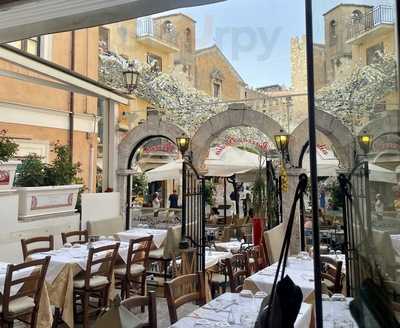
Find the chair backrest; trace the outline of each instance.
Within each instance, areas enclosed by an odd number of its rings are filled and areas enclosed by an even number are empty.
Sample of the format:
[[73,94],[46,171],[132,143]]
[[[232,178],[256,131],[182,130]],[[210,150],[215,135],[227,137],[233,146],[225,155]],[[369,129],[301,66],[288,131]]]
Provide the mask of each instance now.
[[171,257],[178,249],[179,251],[179,245],[181,238],[181,232],[182,226],[180,225],[175,225],[168,228],[166,240],[164,248],[164,256]]
[[247,255],[244,251],[243,253],[239,253],[235,254],[230,258],[225,259],[222,261],[226,268],[229,279],[230,288],[232,293],[236,293],[241,291],[242,289],[245,278],[250,277],[250,271],[248,259]]
[[[26,259],[29,255],[37,253],[50,251],[54,249],[54,239],[53,235],[48,235],[50,236],[33,237],[35,238],[25,239],[21,239],[21,242],[23,257],[25,261]],[[37,248],[29,247],[33,245],[32,244],[41,244],[36,247]],[[42,245],[46,243],[46,246]]]
[[204,278],[203,273],[199,272],[193,274],[183,275],[176,278],[172,280],[167,282],[167,290],[166,288],[167,300],[171,324],[173,324],[178,320],[177,315],[177,309],[181,306],[187,303],[192,302],[196,302],[200,305],[205,305],[205,299]]
[[148,265],[148,261],[150,249],[152,244],[153,236],[152,235],[144,237],[130,240],[129,243],[127,262],[127,274],[129,275],[131,271],[129,268],[134,264],[142,264],[147,270]]
[[[31,319],[32,327],[36,327],[36,323],[38,308],[46,273],[50,259],[50,255],[42,259],[31,261],[16,265],[10,264],[7,268],[3,295],[2,300],[2,310],[3,318],[7,319],[12,316],[9,310],[9,303],[23,297],[32,297],[35,305],[31,313]],[[12,293],[13,286],[19,285],[23,284],[18,293]],[[26,270],[28,274],[23,274],[22,270]]]
[[264,236],[268,255],[269,260],[273,263],[272,264],[278,261],[282,247],[283,242],[286,229],[286,223],[281,223],[272,229],[264,232]]
[[125,230],[124,221],[122,217],[115,217],[117,218],[112,218],[108,219],[91,221],[87,221],[87,228],[89,235],[93,236],[94,235],[106,235],[115,234],[117,233]]
[[254,262],[254,266],[255,272],[256,272],[262,269],[266,266],[262,248],[260,244],[259,246],[253,246],[249,247],[244,250],[247,254],[250,265],[250,260],[251,258]]
[[341,261],[337,261],[334,259],[330,257],[326,256],[321,256],[320,259],[324,267],[323,266],[323,271],[320,276],[324,279],[328,280],[334,284],[334,288],[332,292],[335,293],[341,293],[343,288],[342,283],[342,270],[343,262]]
[[[90,280],[92,276],[98,275],[105,276],[110,283],[111,281],[115,263],[118,253],[120,243],[118,241],[117,243],[109,245],[93,248],[95,247],[90,247],[89,251],[86,267],[84,274],[85,280],[85,289],[89,289],[90,285]],[[99,265],[101,267],[97,270],[92,267]]]
[[[61,234],[62,240],[63,245],[69,242],[70,243],[73,245],[76,244],[84,244],[88,243],[89,239],[89,235],[88,230],[82,230],[84,231],[79,230],[81,231],[62,232]],[[75,240],[69,241],[67,240],[70,238],[74,238],[72,237],[77,237],[73,239]]]
[[147,306],[148,308],[148,318],[149,318],[148,322],[141,325],[140,327],[153,328],[157,328],[157,316],[156,299],[156,295],[155,291],[149,291],[147,296],[134,296],[125,300],[121,302],[121,306],[123,306],[129,310],[140,307]]

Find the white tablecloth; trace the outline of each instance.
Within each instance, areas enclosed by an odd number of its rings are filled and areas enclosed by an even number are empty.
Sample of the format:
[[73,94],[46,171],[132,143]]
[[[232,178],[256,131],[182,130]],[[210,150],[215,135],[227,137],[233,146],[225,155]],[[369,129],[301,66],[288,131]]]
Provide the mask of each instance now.
[[340,323],[345,324],[347,323],[347,325],[342,327],[348,327],[357,328],[358,326],[352,317],[349,308],[349,302],[352,300],[349,298],[345,301],[323,301],[323,324],[324,328],[329,328],[340,327],[336,324]]
[[394,250],[395,251],[397,256],[400,256],[400,234],[394,234],[390,235],[391,242]]
[[[3,295],[4,291],[5,279],[6,279],[7,265],[8,267],[9,263],[1,262],[0,263],[0,291]],[[27,268],[14,272],[13,275],[12,280],[16,280],[21,279],[27,277],[32,273],[33,269],[31,268]],[[19,284],[11,287],[11,294],[12,296],[16,294],[21,288],[23,284]]]
[[232,257],[232,253],[228,252],[223,252],[211,251],[211,252],[207,249],[206,248],[205,255],[205,265],[206,269],[208,269],[217,264],[222,260],[228,258]]
[[217,243],[215,244],[216,246],[221,248],[229,252],[237,252],[240,250],[241,246],[241,242],[237,240],[236,241],[222,242]]
[[[292,279],[294,283],[300,287],[303,293],[303,299],[306,299],[314,290],[314,285],[313,260],[306,260],[289,257],[285,271],[285,275],[287,275]],[[252,282],[256,285],[259,290],[267,293],[271,292],[277,267],[277,263],[276,263],[266,268],[247,278],[246,279]]]
[[[62,248],[58,250],[34,254],[30,256],[33,259],[39,259],[43,258],[47,256],[51,256],[50,262],[48,268],[46,276],[46,281],[51,284],[55,280],[66,264],[77,263],[83,271],[86,269],[88,254],[88,249],[86,245],[77,245],[76,247],[66,248]],[[119,254],[124,261],[127,262],[128,243],[121,242],[119,249]],[[116,242],[114,241],[100,241],[93,243],[93,247],[99,247],[111,244]],[[100,265],[96,265],[93,269],[97,271]],[[97,256],[101,256],[100,254]]]
[[[229,327],[242,328],[244,327],[240,319],[245,315],[252,320],[255,321],[257,317],[262,300],[262,298],[254,298],[243,297],[239,294],[225,293],[214,300],[202,307],[196,310],[187,316],[182,318],[171,327],[178,328],[205,327],[218,327],[217,324],[227,322],[229,316],[232,321]],[[312,305],[303,303],[301,307],[300,312],[294,326],[296,328],[309,328],[312,314]]]
[[145,237],[152,235],[153,237],[153,241],[154,245],[158,248],[160,248],[167,236],[167,234],[168,230],[164,229],[160,229],[140,228],[133,228],[133,229],[126,231],[117,233],[117,235],[121,241],[127,242],[131,239],[135,239]]

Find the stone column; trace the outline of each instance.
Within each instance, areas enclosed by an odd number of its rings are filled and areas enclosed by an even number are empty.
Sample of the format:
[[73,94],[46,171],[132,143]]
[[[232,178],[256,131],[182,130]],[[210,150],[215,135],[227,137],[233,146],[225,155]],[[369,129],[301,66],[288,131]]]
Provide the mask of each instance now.
[[[294,168],[287,168],[288,182],[288,191],[282,193],[283,215],[283,220],[285,223],[288,221],[292,204],[294,199],[296,188],[298,184],[300,174],[305,173],[304,169]],[[299,206],[299,202],[296,207],[295,220],[293,225],[290,249],[291,254],[298,254],[301,249],[301,242],[300,225]]]

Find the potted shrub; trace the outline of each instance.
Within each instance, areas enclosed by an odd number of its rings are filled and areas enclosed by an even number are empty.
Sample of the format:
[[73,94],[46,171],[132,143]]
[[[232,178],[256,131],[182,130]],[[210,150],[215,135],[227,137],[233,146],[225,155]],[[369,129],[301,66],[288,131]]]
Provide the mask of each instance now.
[[265,169],[262,168],[261,161],[259,168],[257,171],[254,183],[252,188],[253,198],[253,202],[252,204],[254,217],[252,218],[253,230],[253,245],[260,245],[262,234],[264,230],[267,207],[266,179],[265,176]]
[[78,175],[79,169],[79,165],[72,163],[70,151],[68,146],[55,145],[56,158],[49,164],[42,163],[41,158],[35,155],[29,155],[18,168],[16,183],[19,194],[19,218],[31,218],[39,215],[59,213],[74,213],[79,192],[82,187]]
[[1,130],[0,133],[0,190],[8,190],[12,188],[16,170],[18,164],[20,164],[20,161],[13,160],[14,157],[18,149],[18,145],[14,142],[7,135],[7,130]]

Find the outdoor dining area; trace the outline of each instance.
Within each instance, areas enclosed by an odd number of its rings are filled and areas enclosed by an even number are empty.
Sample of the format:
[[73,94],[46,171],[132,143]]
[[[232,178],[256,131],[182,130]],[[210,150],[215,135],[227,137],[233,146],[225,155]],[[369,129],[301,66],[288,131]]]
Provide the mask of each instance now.
[[[142,225],[125,230],[120,218],[103,220],[87,221],[85,229],[77,231],[67,231],[58,236],[50,235],[21,240],[21,252],[25,262],[17,264],[2,263],[0,270],[0,287],[3,291],[1,322],[4,326],[12,326],[14,321],[29,322],[31,327],[92,327],[105,327],[111,318],[119,321],[115,327],[138,327],[146,321],[150,327],[254,327],[262,304],[273,291],[276,272],[282,272],[280,255],[288,223],[282,223],[273,229],[263,232],[260,244],[254,245],[252,241],[207,233],[208,238],[204,250],[204,269],[200,271],[198,248],[181,249],[182,224],[176,224],[163,229]],[[346,270],[343,255],[334,253],[321,256],[321,264],[323,268],[324,308],[330,309],[324,315],[327,326],[337,327],[334,322],[340,322],[343,327],[356,327],[348,308],[349,300],[343,296]],[[301,290],[302,296],[301,305],[293,327],[312,327],[314,323],[314,262],[308,251],[288,255],[285,272]]]

